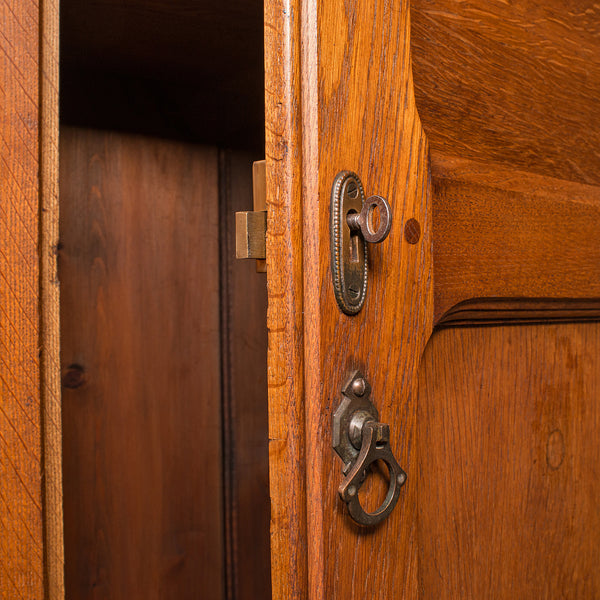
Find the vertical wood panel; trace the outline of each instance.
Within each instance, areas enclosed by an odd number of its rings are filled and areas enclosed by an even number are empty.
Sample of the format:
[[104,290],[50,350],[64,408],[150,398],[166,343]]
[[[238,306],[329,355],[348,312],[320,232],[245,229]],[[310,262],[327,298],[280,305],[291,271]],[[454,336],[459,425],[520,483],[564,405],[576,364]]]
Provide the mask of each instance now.
[[[320,327],[317,338],[307,336],[307,346],[318,346],[319,354],[312,350],[313,364],[307,364],[308,376],[321,378],[307,392],[308,477],[309,485],[308,515],[319,514],[323,536],[311,536],[315,576],[311,579],[311,597],[332,600],[352,597],[364,599],[417,598],[417,459],[415,439],[416,415],[415,395],[418,366],[432,328],[432,249],[428,146],[414,103],[411,72],[409,2],[325,0],[318,2],[318,182],[318,213],[310,196],[305,199],[306,218],[312,220],[318,215],[319,253],[312,251],[310,269],[318,260],[318,274],[304,293],[315,298],[304,311],[312,321],[319,310]],[[340,390],[351,371],[359,367],[372,385],[371,399],[377,408],[382,422],[390,425],[390,446],[408,478],[393,512],[379,527],[361,528],[353,523],[337,493],[342,477],[342,463],[332,449],[332,415],[341,400]],[[329,197],[334,176],[343,169],[355,170],[361,178],[367,195],[380,194],[388,200],[394,216],[390,235],[382,244],[369,244],[369,288],[362,312],[352,317],[341,314],[334,297],[330,264]],[[372,473],[364,485],[363,502],[373,511],[386,495]],[[421,234],[415,245],[408,242],[404,234],[408,219],[417,219]]]
[[2,108],[0,119],[0,380],[0,598],[62,598],[62,557],[60,455],[60,409],[56,378],[52,373],[58,362],[58,291],[55,280],[57,127],[57,5],[53,2],[1,0],[0,5],[0,101]]
[[236,600],[267,600],[271,597],[270,556],[269,536],[270,510],[268,472],[267,369],[267,329],[266,324],[267,302],[266,274],[256,272],[255,262],[235,259],[235,211],[252,210],[252,154],[225,151],[221,156],[220,183],[222,262],[222,301],[223,389],[224,437],[227,545],[228,598]]
[[41,99],[40,116],[40,157],[41,199],[42,209],[40,214],[41,304],[43,308],[40,321],[42,338],[41,351],[42,376],[44,479],[44,525],[46,548],[47,595],[50,600],[64,599],[64,550],[63,527],[62,460],[62,435],[60,365],[59,283],[57,269],[59,226],[59,161],[58,157],[59,119],[58,111],[59,107],[59,0],[44,0],[42,4],[41,21],[41,64],[40,95]]
[[68,598],[79,599],[103,597],[113,599],[202,598],[220,600],[223,596],[223,535],[222,528],[219,305],[218,158],[216,150],[108,133],[65,129],[61,137],[61,236],[62,332],[66,577]]
[[600,595],[598,560],[600,553],[600,444],[597,437],[600,426],[600,367],[600,324],[564,324],[558,325],[446,330],[436,333],[427,348],[420,372],[418,432],[419,463],[419,553],[422,594],[423,598],[594,598]]
[[[410,59],[408,3],[303,0],[266,2],[265,32],[268,229],[267,254],[269,285],[269,380],[273,595],[278,599],[308,597],[312,599],[416,597],[417,591],[416,510],[416,467],[413,436],[416,412],[412,399],[419,360],[432,328],[432,272],[429,197],[428,146],[414,105]],[[384,422],[392,424],[391,443],[399,462],[408,471],[408,483],[391,518],[376,529],[364,530],[352,523],[336,492],[342,478],[342,465],[332,449],[332,415],[340,400],[340,390],[352,369],[361,368],[373,386],[373,398]],[[363,311],[354,317],[343,315],[335,302],[330,271],[329,201],[334,175],[349,168],[361,176],[367,194],[381,194],[391,202],[394,223],[388,240],[369,250],[369,292]],[[422,234],[417,244],[409,244],[402,233],[408,219],[418,219]]]
[[308,576],[306,514],[303,314],[302,155],[300,90],[301,0],[267,0],[265,4],[265,106],[267,214],[268,341],[269,475],[271,502],[271,550],[272,594],[278,600],[306,597]]

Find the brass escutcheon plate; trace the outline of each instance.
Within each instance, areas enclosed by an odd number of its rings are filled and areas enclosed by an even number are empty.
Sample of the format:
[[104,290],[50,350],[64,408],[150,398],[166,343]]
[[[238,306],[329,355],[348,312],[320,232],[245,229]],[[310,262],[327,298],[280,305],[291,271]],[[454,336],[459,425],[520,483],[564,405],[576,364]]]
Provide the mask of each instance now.
[[365,301],[368,281],[367,244],[359,231],[353,231],[348,224],[347,219],[349,214],[361,212],[365,199],[365,193],[360,179],[356,173],[349,171],[341,171],[335,178],[332,186],[330,212],[331,259],[332,273],[335,297],[340,308],[345,314],[354,315],[360,311]]

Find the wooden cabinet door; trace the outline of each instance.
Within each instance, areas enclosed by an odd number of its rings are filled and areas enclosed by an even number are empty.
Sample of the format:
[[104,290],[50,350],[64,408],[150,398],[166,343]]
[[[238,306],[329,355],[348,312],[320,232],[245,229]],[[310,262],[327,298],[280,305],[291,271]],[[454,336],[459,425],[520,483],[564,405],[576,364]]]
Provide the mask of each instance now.
[[[331,0],[267,0],[265,14],[268,235],[270,469],[272,508],[272,573],[274,598],[342,599],[459,598],[591,598],[600,595],[597,560],[600,555],[599,461],[600,329],[600,248],[596,231],[600,221],[598,93],[600,89],[598,10],[592,3],[573,11],[560,2],[460,3],[441,0]],[[340,402],[342,386],[355,368],[368,378],[381,421],[390,425],[392,451],[409,477],[389,518],[373,529],[355,525],[338,495],[342,464],[332,448],[332,417]],[[390,237],[369,249],[369,288],[364,308],[355,316],[344,315],[335,301],[330,262],[329,200],[334,177],[344,169],[360,175],[367,194],[386,196],[394,214]],[[372,471],[360,491],[361,501],[372,508],[385,492],[386,478]]]

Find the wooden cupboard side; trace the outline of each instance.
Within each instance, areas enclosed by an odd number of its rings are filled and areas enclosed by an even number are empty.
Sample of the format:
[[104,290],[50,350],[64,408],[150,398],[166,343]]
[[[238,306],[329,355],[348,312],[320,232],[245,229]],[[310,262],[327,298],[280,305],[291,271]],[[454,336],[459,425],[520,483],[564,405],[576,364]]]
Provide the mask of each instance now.
[[63,597],[62,489],[61,482],[61,423],[59,369],[58,283],[56,276],[56,257],[58,222],[57,180],[58,176],[58,4],[52,1],[2,0],[0,10],[3,34],[0,40],[0,85],[3,109],[0,124],[1,149],[0,251],[0,596],[4,598],[43,598],[59,600]]

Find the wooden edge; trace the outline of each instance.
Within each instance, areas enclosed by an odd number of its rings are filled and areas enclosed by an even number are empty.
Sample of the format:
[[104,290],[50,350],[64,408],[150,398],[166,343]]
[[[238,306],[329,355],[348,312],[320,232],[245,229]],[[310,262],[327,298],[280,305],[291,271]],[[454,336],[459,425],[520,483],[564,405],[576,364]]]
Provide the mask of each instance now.
[[[260,160],[253,163],[252,169],[253,191],[253,211],[267,211],[266,198],[266,160]],[[266,273],[266,259],[256,259],[256,273]]]
[[265,3],[265,68],[266,76],[265,99],[267,222],[268,360],[269,420],[269,460],[271,507],[271,565],[273,598],[280,600],[305,597],[307,581],[307,553],[304,404],[302,232],[302,145],[300,109],[296,101],[300,97],[300,16],[301,0],[271,0]]
[[436,329],[455,327],[491,325],[529,324],[584,322],[600,321],[600,298],[594,299],[577,299],[489,298],[469,300],[459,303],[446,313],[436,325]]
[[318,156],[320,131],[319,122],[318,72],[319,52],[318,3],[311,0],[304,0],[301,4],[302,21],[300,28],[301,101],[302,165],[302,201],[298,203],[302,209],[303,298],[302,312],[303,317],[304,391],[304,401],[305,431],[311,436],[310,443],[306,443],[305,463],[307,552],[307,596],[316,599],[325,598],[326,583],[322,566],[318,561],[318,557],[324,556],[325,544],[322,506],[312,511],[310,494],[322,488],[321,456],[320,444],[315,442],[314,433],[322,430],[320,425],[323,388],[322,383],[323,376],[321,351],[322,319],[326,318],[323,314],[320,294],[315,292],[321,288],[321,276],[319,268],[322,250],[320,244],[320,211],[313,200],[320,197],[319,162],[313,159]]
[[43,0],[40,4],[40,172],[40,304],[42,437],[44,480],[43,522],[44,534],[45,594],[48,600],[62,600],[65,594],[64,581],[63,499],[62,488],[62,432],[61,409],[60,356],[59,290],[57,266],[59,204],[58,173],[58,147],[59,125],[58,105],[59,69],[59,0]]

